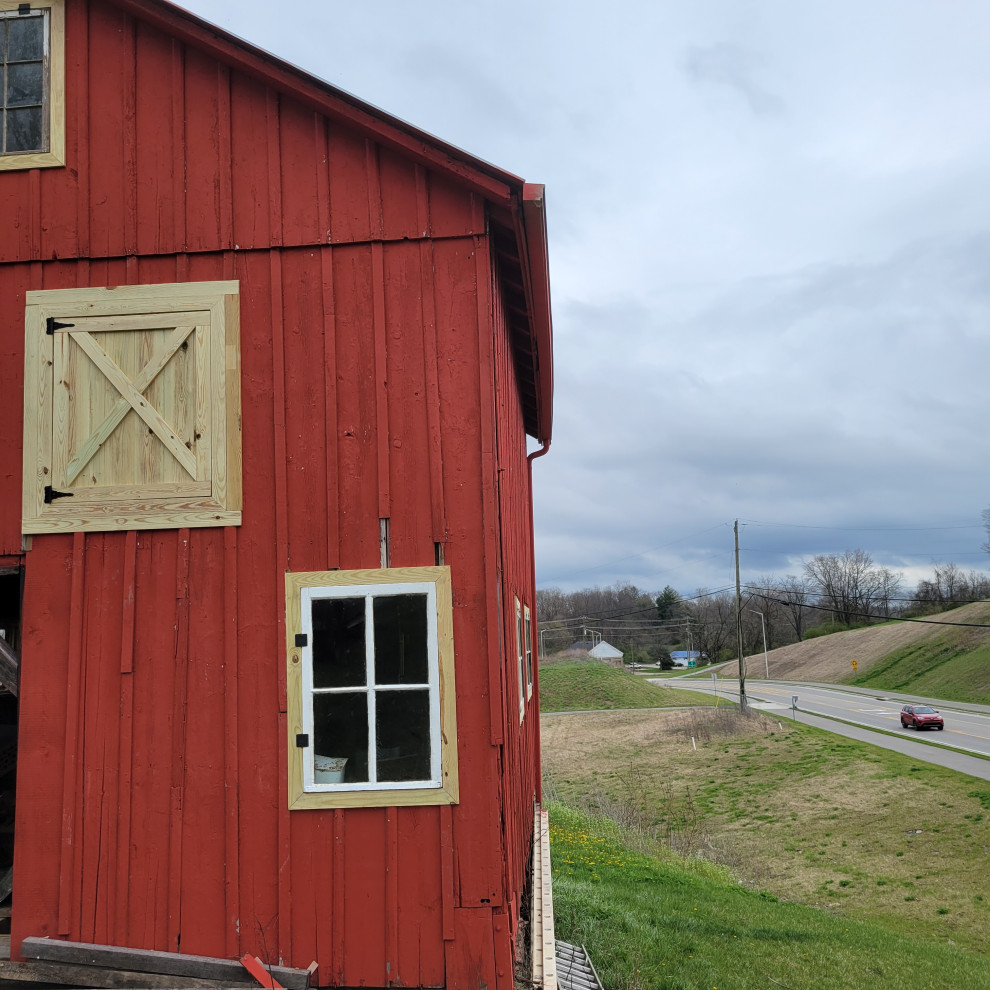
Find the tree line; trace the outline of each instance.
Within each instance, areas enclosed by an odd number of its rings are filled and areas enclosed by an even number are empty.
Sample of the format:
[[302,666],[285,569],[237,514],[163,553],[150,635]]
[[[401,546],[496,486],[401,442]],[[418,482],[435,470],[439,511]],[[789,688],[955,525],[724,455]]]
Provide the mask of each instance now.
[[[931,577],[924,578],[910,591],[905,589],[902,575],[874,562],[866,551],[858,549],[837,554],[820,554],[806,562],[800,574],[781,577],[767,574],[747,583],[743,590],[743,644],[746,655],[777,648],[817,635],[892,619],[929,615],[969,602],[990,598],[990,575],[974,570],[965,573],[953,563],[935,565]],[[536,595],[541,657],[561,652],[577,644],[592,645],[602,638],[623,652],[627,661],[670,663],[671,650],[696,650],[710,663],[736,656],[736,602],[734,588],[699,588],[691,596],[683,596],[669,585],[659,592],[649,592],[620,581],[611,587],[595,587],[565,594],[558,588],[539,589]]]

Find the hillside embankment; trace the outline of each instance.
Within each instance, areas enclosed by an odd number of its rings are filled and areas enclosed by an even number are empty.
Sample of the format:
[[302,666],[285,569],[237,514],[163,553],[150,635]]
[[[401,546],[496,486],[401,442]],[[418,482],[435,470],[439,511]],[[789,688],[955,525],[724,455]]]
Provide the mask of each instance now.
[[[973,651],[990,642],[990,602],[977,602],[918,621],[902,621],[823,636],[769,651],[765,659],[762,651],[746,658],[746,676],[764,677],[767,663],[773,679],[839,683],[861,681],[873,665],[896,652],[930,643],[933,650],[946,641],[962,650]],[[971,627],[965,623],[986,624],[986,628]],[[858,663],[858,672],[854,673],[851,663],[855,659]]]

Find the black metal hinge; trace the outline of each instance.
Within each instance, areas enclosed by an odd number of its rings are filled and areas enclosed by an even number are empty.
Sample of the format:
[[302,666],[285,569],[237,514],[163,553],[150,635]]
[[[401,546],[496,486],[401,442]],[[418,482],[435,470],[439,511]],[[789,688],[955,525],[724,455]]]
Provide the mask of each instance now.
[[295,634],[295,646],[300,648],[308,646],[308,638],[307,634]]
[[308,748],[309,744],[309,737],[308,733],[300,733],[296,735],[296,744],[297,748]]
[[31,13],[31,7],[30,3],[20,3],[18,7],[18,14],[22,16],[26,15]]
[[73,497],[74,493],[55,491],[51,485],[49,485],[44,487],[44,500],[45,504],[49,504],[57,499],[67,497]]
[[71,328],[75,326],[74,324],[58,322],[54,317],[48,317],[46,321],[46,335],[53,335],[56,330]]

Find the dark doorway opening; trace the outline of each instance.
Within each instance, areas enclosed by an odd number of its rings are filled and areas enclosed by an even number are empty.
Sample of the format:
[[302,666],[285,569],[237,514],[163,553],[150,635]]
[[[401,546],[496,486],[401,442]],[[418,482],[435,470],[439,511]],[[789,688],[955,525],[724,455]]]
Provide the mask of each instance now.
[[0,566],[0,636],[4,641],[0,646],[0,743],[0,939],[6,936],[9,940],[13,879],[14,832],[18,725],[18,692],[23,572],[21,568]]

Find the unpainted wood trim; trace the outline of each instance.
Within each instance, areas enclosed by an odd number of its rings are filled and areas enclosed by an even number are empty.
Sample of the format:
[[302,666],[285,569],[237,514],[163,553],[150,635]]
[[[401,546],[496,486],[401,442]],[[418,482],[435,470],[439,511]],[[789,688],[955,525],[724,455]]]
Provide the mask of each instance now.
[[[33,0],[32,9],[49,9],[49,113],[48,117],[49,137],[49,151],[32,153],[0,155],[0,170],[23,170],[56,167],[64,167],[66,163],[65,144],[65,21],[64,0]],[[17,10],[22,0],[0,0],[0,11]]]
[[[22,533],[75,532],[240,525],[242,506],[239,307],[239,281],[220,281],[27,291],[26,295],[23,513]],[[70,487],[99,447],[132,407],[189,475],[188,480],[140,486],[105,486],[73,491],[72,498],[45,505],[45,486]],[[54,387],[56,346],[67,346],[71,338],[122,397],[62,472],[64,433],[68,413],[61,390]],[[194,453],[174,434],[167,422],[141,395],[178,348],[191,339],[196,342],[197,382],[193,417],[199,440]],[[178,327],[134,380],[124,374],[89,333],[161,328],[163,320]],[[45,321],[50,316],[70,325],[47,335]]]
[[[286,572],[287,718],[289,810],[307,810],[338,808],[419,806],[455,804],[459,802],[459,784],[457,746],[455,663],[450,568],[445,566],[424,566],[314,572]],[[436,588],[441,748],[441,776],[443,783],[440,787],[310,793],[303,791],[303,758],[294,740],[302,731],[302,660],[299,648],[295,646],[295,634],[301,631],[301,590],[309,587],[404,583],[433,582]]]

